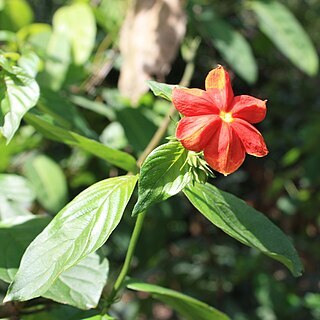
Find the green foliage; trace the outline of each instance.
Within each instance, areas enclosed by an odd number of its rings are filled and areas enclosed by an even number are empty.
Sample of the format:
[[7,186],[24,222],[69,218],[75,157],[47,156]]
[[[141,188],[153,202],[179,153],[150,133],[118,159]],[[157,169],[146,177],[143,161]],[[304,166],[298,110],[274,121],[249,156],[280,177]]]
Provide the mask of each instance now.
[[187,150],[177,141],[171,141],[166,144],[160,146],[151,152],[143,164],[141,168],[140,178],[138,183],[139,191],[138,201],[133,210],[133,216],[148,209],[153,204],[160,201],[163,201],[180,192],[191,180],[191,176],[190,167],[187,162],[188,156]]
[[203,184],[195,183],[194,186],[190,186],[183,191],[194,206],[208,219],[215,225],[231,236],[243,243],[258,250],[274,259],[279,261],[288,267],[293,275],[297,276],[301,275],[303,268],[301,262],[297,253],[289,239],[270,221],[263,215],[247,204],[243,201],[228,193],[224,192],[209,184]]
[[317,75],[319,62],[316,50],[309,37],[305,32],[303,28],[290,11],[281,3],[275,0],[271,0],[263,1],[262,0],[249,2],[251,7],[257,15],[261,31],[267,35],[274,43],[278,48],[293,64],[306,73],[311,76]]
[[76,146],[97,156],[108,162],[126,170],[136,172],[136,166],[134,158],[128,154],[105,146],[97,141],[87,138],[71,131],[69,131],[54,125],[40,117],[29,113],[26,117],[26,121],[32,125],[40,132],[50,139],[57,141],[62,142],[69,145]]
[[30,182],[29,182],[24,178],[20,176],[11,174],[0,174],[0,220],[4,220],[14,218],[18,216],[29,216],[31,213],[27,209],[31,204],[35,198],[35,193]]
[[53,18],[53,23],[54,33],[60,36],[60,40],[63,38],[67,39],[71,45],[72,54],[75,64],[80,65],[87,61],[94,47],[96,34],[96,26],[95,19],[90,6],[84,3],[76,3],[69,6],[63,7],[57,10]]
[[170,101],[172,100],[172,90],[174,87],[178,87],[179,86],[164,84],[166,83],[161,83],[154,81],[148,81],[149,86],[155,96],[158,96]]
[[27,160],[23,167],[24,174],[32,182],[37,195],[37,199],[43,207],[53,213],[57,212],[66,204],[67,200],[68,191],[67,190],[67,182],[63,172],[59,166],[53,160],[48,157],[44,155],[38,155]]
[[156,285],[144,283],[142,282],[130,281],[127,287],[133,290],[151,293],[154,298],[159,300],[169,305],[188,320],[198,319],[201,320],[228,320],[229,317],[212,307],[200,301],[180,293],[176,291],[164,288]]
[[[155,99],[151,93],[145,94],[134,108],[117,90],[117,78],[123,62],[118,49],[121,26],[130,9],[127,1],[0,0],[0,296],[4,297],[7,286],[17,276],[10,289],[11,298],[21,293],[23,299],[41,295],[41,299],[5,305],[0,304],[0,315],[10,307],[13,313],[6,317],[20,317],[24,320],[49,320],[165,318],[210,319],[222,313],[199,301],[218,306],[234,320],[299,319],[320,319],[319,295],[317,291],[319,256],[317,241],[319,202],[319,93],[317,80],[306,77],[318,73],[319,13],[319,1],[277,1],[273,0],[225,1],[189,0],[185,5],[188,27],[181,49],[168,74],[153,74],[159,82],[149,81],[149,86],[155,95],[164,99]],[[170,108],[174,84],[191,79],[190,87],[203,88],[203,80],[208,71],[218,64],[225,65],[232,73],[235,94],[249,94],[268,99],[268,115],[260,128],[266,139],[270,153],[266,159],[248,159],[239,171],[227,177],[208,178],[218,187],[238,195],[262,212],[265,216],[238,199],[212,186],[199,184],[207,180],[209,173],[197,153],[187,154],[178,142],[170,142],[154,150],[142,166],[140,177],[121,177],[98,181],[123,174],[123,170],[138,173],[135,157],[142,153]],[[147,215],[135,253],[130,274],[178,291],[140,282],[131,283],[138,290],[150,294],[164,305],[149,299],[135,299],[131,293],[121,300],[123,285],[112,302],[108,296],[117,272],[125,258],[134,221],[129,213],[136,201],[135,213],[147,208],[157,214]],[[290,235],[306,267],[306,273],[296,280],[276,259],[283,263],[296,275],[302,271],[301,263],[290,241],[275,225]],[[170,26],[162,21],[167,10],[158,11],[154,31]],[[137,180],[140,190],[128,207],[127,215],[122,213]],[[69,201],[67,184],[70,197],[79,196],[68,204],[51,223],[45,212],[55,214]],[[173,197],[183,186],[194,207],[185,197]],[[177,114],[169,126],[168,135],[174,135]],[[112,276],[106,285],[108,270],[106,255],[111,263]],[[257,251],[264,252],[274,259],[267,259]],[[140,45],[148,44],[150,39],[143,39]],[[92,252],[100,245],[99,255]],[[186,170],[192,164],[191,176]],[[88,189],[93,198],[88,200]],[[218,228],[232,236],[227,237]],[[241,243],[259,250],[252,250]],[[95,308],[88,312],[81,309]],[[107,237],[107,246],[102,245]]]
[[[35,106],[39,98],[39,86],[32,76],[31,76],[25,71],[27,62],[27,58],[21,62],[24,67],[24,69],[18,66],[14,65],[0,53],[0,82],[1,80],[0,89],[0,131],[9,143],[12,138],[19,127],[22,118],[28,110]],[[32,59],[32,63],[34,64],[34,59]],[[30,72],[30,69],[26,69]]]
[[24,26],[30,24],[33,20],[33,13],[31,8],[26,0],[3,0],[2,7],[0,14],[0,29],[13,31],[17,31]]
[[29,246],[22,258],[21,264],[13,283],[11,284],[5,300],[27,300],[42,295],[49,290],[61,273],[73,267],[90,254],[102,246],[119,223],[125,208],[133,191],[137,178],[136,176],[125,176],[103,180],[93,185],[81,193],[63,209],[59,212],[53,220]]
[[242,34],[236,30],[229,24],[220,18],[210,9],[203,12],[196,21],[201,23],[199,29],[204,39],[209,39],[219,52],[225,61],[230,64],[230,65],[235,72],[246,81],[251,84],[256,82],[258,74],[257,65],[250,45]]

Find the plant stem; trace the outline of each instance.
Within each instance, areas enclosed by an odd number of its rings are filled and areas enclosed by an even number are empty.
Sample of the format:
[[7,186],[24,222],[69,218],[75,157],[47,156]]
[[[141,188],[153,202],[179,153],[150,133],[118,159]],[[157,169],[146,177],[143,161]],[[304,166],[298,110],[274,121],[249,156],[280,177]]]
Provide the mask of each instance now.
[[[119,275],[116,280],[110,295],[109,294],[108,299],[109,305],[105,308],[107,309],[111,306],[122,287],[131,265],[135,250],[142,228],[143,223],[146,215],[146,211],[139,214],[135,223],[134,229],[130,240],[124,263],[121,270]],[[137,161],[137,166],[140,167],[148,155],[160,142],[162,138],[165,134],[172,118],[176,112],[176,108],[172,105],[164,119],[162,123]],[[179,85],[188,86],[194,71],[194,56],[189,60],[187,64],[183,74],[182,79]],[[196,51],[198,47],[194,47],[194,51]]]
[[119,275],[115,283],[111,293],[108,299],[111,303],[112,303],[122,286],[124,282],[131,265],[131,263],[139,237],[145,217],[146,213],[146,210],[138,215],[132,235],[130,241],[125,259],[123,266]]

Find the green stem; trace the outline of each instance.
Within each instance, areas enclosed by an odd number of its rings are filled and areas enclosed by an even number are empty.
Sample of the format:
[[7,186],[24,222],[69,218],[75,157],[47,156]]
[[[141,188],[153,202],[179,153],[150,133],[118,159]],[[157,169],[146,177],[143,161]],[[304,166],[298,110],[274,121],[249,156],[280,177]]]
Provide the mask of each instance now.
[[[112,305],[123,285],[126,277],[129,271],[136,247],[142,228],[143,223],[146,215],[146,210],[138,215],[130,241],[124,263],[120,272],[120,273],[115,282],[112,290],[108,298],[108,304],[102,312],[106,312],[108,308]],[[156,132],[146,148],[137,161],[137,165],[140,167],[150,152],[159,144],[167,129],[169,125],[172,118],[176,112],[176,111],[173,105],[168,111],[168,112],[161,125]],[[194,71],[194,64],[193,60],[198,46],[194,46],[192,58],[187,63],[180,85],[187,86],[189,83],[191,78]],[[133,5],[136,0],[132,0]]]
[[124,263],[120,273],[115,283],[112,291],[109,297],[109,301],[112,303],[122,286],[124,282],[130,267],[131,263],[139,237],[145,217],[146,213],[146,210],[138,215],[132,235],[130,241]]

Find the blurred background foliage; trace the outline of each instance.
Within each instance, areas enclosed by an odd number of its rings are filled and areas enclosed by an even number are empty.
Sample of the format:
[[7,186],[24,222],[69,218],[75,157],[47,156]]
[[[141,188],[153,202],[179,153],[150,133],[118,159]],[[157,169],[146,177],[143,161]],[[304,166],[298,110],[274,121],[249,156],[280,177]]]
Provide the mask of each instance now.
[[[191,87],[203,88],[205,75],[218,64],[225,65],[232,74],[235,94],[248,94],[269,100],[267,118],[259,127],[265,137],[270,153],[265,159],[247,158],[240,170],[227,177],[217,177],[212,183],[244,199],[273,220],[293,241],[304,263],[305,271],[302,277],[294,278],[279,264],[238,243],[215,228],[192,208],[181,195],[152,208],[145,224],[131,275],[189,294],[218,308],[237,320],[254,319],[268,320],[283,319],[320,319],[320,259],[319,250],[320,170],[320,112],[318,57],[320,46],[320,2],[316,0],[250,1],[229,1],[189,0],[179,4],[185,13],[186,32],[181,39],[181,49],[170,63],[169,72],[156,76],[156,80],[174,84],[179,83],[187,65]],[[170,107],[169,103],[145,92],[134,104],[118,91],[118,80],[123,60],[119,51],[120,31],[128,11],[132,10],[133,1],[119,0],[66,1],[58,0],[0,0],[0,49],[7,52],[36,53],[39,58],[37,79],[41,88],[41,98],[35,110],[44,114],[59,126],[97,140],[108,146],[139,155],[146,146]],[[8,146],[4,139],[0,139],[0,220],[33,213],[54,215],[71,199],[90,184],[109,176],[114,176],[122,172],[84,151],[49,140],[25,122]],[[127,292],[122,301],[115,305],[113,312],[121,319],[180,319],[171,309],[145,295]],[[124,258],[133,224],[129,209],[123,221],[119,226],[108,245],[100,251],[110,260],[110,280],[114,278]],[[26,319],[63,319],[81,319],[81,312],[69,307],[53,305],[50,311],[22,317]],[[173,122],[168,134],[175,134]],[[20,197],[14,196],[9,192],[13,188]],[[7,285],[1,284],[2,295]]]

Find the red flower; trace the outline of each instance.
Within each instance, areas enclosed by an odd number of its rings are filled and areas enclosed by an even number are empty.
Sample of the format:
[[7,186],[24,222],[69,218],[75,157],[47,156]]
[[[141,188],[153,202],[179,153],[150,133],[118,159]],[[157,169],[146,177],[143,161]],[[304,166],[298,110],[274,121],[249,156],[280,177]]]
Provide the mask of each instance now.
[[228,74],[222,66],[219,66],[210,72],[206,78],[205,83],[206,90],[178,88],[173,89],[173,103],[176,109],[184,116],[177,125],[176,136],[186,149],[198,152],[204,151],[204,157],[207,163],[215,170],[225,175],[229,174],[237,170],[244,161],[246,153],[259,157],[267,155],[268,151],[263,138],[259,131],[249,123],[256,123],[260,122],[265,118],[266,112],[266,101],[261,100],[247,95],[234,96],[230,81]]

